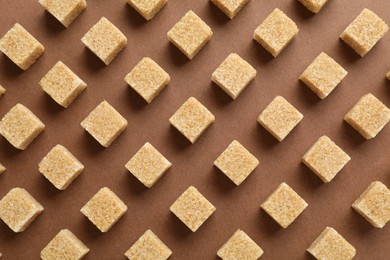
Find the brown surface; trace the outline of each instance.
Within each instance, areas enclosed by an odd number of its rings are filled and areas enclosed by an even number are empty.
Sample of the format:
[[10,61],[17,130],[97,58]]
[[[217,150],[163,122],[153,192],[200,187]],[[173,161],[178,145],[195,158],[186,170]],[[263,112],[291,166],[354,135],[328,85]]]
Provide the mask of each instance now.
[[[4,223],[0,221],[0,251],[5,259],[37,259],[41,250],[62,228],[68,228],[92,250],[85,259],[124,259],[123,254],[147,229],[151,229],[173,252],[171,259],[217,259],[216,252],[239,227],[264,249],[263,259],[313,259],[305,250],[327,225],[333,227],[358,249],[356,259],[387,259],[390,254],[390,223],[383,229],[375,229],[350,207],[372,181],[379,180],[390,187],[390,126],[386,127],[375,139],[367,141],[343,121],[343,117],[361,96],[370,92],[390,106],[390,82],[384,78],[390,67],[390,32],[362,59],[337,37],[364,7],[368,7],[390,24],[390,1],[348,0],[330,1],[318,15],[313,15],[296,0],[251,0],[232,21],[206,0],[170,0],[165,8],[148,23],[124,1],[90,0],[86,10],[67,30],[34,0],[0,0],[0,35],[4,34],[15,22],[19,22],[45,46],[46,52],[28,71],[23,72],[3,55],[0,55],[0,82],[8,91],[0,100],[0,114],[1,118],[16,102],[21,102],[33,111],[46,125],[45,131],[24,151],[15,150],[4,138],[0,137],[0,160],[8,169],[0,178],[0,198],[16,185],[25,188],[45,207],[45,211],[22,234],[14,234]],[[167,41],[166,33],[188,9],[193,9],[215,31],[211,42],[191,61]],[[298,23],[300,31],[296,39],[275,59],[252,39],[254,29],[277,6]],[[353,158],[331,183],[325,184],[301,162],[301,158],[315,141],[325,133]],[[129,122],[128,129],[106,150],[82,129],[80,123],[102,99],[107,99]],[[104,15],[128,36],[128,45],[110,65],[106,66],[81,44],[80,38]],[[322,101],[298,80],[299,76],[321,51],[325,51],[342,65],[349,73],[332,94]],[[62,60],[89,85],[68,109],[63,109],[40,89],[38,82],[58,60]],[[38,163],[51,148],[58,143],[65,145],[85,166],[85,171],[64,191],[59,191],[38,172]],[[78,211],[103,186],[108,186],[130,207],[127,213],[108,233],[103,234]],[[211,72],[232,52],[236,52],[255,67],[258,71],[257,77],[235,101],[211,82]],[[171,75],[172,81],[151,104],[147,105],[145,101],[128,87],[123,78],[145,56],[150,56]],[[168,119],[189,96],[194,96],[216,116],[216,121],[195,144],[191,145],[179,132],[169,125]],[[281,144],[257,123],[256,118],[276,95],[282,95],[305,115],[304,119]],[[283,180],[308,202],[309,206],[293,224],[283,231],[259,206]],[[152,143],[174,166],[149,190],[127,171],[124,165],[146,141]],[[169,211],[169,207],[189,185],[193,185],[218,208],[197,232],[193,233]],[[233,139],[237,139],[260,160],[260,164],[242,185],[237,187],[213,166],[213,162]]]

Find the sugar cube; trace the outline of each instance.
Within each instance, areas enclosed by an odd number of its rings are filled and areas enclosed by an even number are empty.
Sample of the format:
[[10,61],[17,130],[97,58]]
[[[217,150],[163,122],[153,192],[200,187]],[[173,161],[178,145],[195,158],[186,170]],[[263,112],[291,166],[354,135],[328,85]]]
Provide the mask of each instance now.
[[6,169],[6,167],[0,163],[0,174],[4,173]]
[[44,130],[45,126],[28,108],[21,104],[17,104],[0,120],[0,134],[4,136],[14,147],[21,150],[25,150],[32,141]]
[[0,97],[6,93],[6,89],[0,85]]
[[263,250],[242,230],[238,229],[220,249],[218,250],[217,254],[220,258],[224,260],[237,259],[237,260],[242,259],[252,259],[254,260],[259,258],[263,254]]
[[212,74],[212,81],[224,90],[231,98],[236,99],[239,95],[249,84],[255,77],[257,73],[255,69],[247,62],[243,59],[236,53],[231,53],[219,66]]
[[197,53],[209,42],[213,33],[210,27],[198,16],[191,10],[190,10],[168,31],[167,36],[170,41],[182,52],[191,60],[192,60]]
[[233,19],[237,14],[249,1],[250,0],[211,0],[211,2],[215,5],[231,19]]
[[44,209],[42,205],[29,194],[25,189],[21,188],[12,188],[0,201],[0,218],[16,233],[24,231],[36,218],[36,217],[42,213]]
[[328,1],[329,0],[299,0],[307,9],[314,13],[318,13],[325,5]]
[[390,81],[390,70],[386,75],[387,79],[389,79]]
[[340,36],[340,38],[358,53],[362,57],[366,55],[377,43],[384,35],[388,30],[389,28],[385,22],[373,12],[370,10],[365,8],[345,30]]
[[127,44],[127,39],[123,33],[113,24],[109,20],[104,17],[102,17],[83,37],[81,40],[86,46],[107,65],[111,63],[112,61]]
[[343,119],[347,122],[365,138],[370,139],[374,138],[384,127],[388,123],[390,119],[390,109],[387,107],[379,100],[373,95],[370,93],[361,98],[346,115]]
[[142,0],[128,0],[128,3],[140,14],[147,20],[149,21],[150,20],[167,4],[168,0],[146,0],[148,1]]
[[24,70],[26,70],[43,54],[44,50],[44,46],[39,42],[24,28],[20,24],[16,23],[0,40],[0,50],[19,67]]
[[67,27],[83,12],[87,5],[87,4],[86,0],[54,0],[56,1],[50,0],[39,0],[39,3],[50,13],[59,21],[66,27]]

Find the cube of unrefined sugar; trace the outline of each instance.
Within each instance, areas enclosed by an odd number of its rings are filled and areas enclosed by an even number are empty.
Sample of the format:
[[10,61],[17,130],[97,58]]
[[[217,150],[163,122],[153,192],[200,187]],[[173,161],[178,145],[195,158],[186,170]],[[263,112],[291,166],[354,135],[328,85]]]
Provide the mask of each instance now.
[[169,258],[172,253],[172,251],[154,234],[151,230],[147,230],[128,250],[125,254],[126,257],[131,260],[134,259],[142,259],[165,260]]
[[168,0],[147,0],[149,1],[141,0],[128,0],[128,3],[140,14],[147,20],[151,20],[163,7],[167,4]]
[[263,254],[263,250],[242,230],[238,229],[229,239],[218,251],[217,254],[220,258],[224,260],[237,259],[251,259],[255,260],[259,258]]
[[390,70],[386,75],[387,79],[389,79],[390,81]]
[[283,182],[283,183],[279,185],[277,189],[261,204],[261,208],[267,212],[281,227],[286,228],[303,212],[308,205],[305,200],[300,197],[290,186]]
[[168,73],[163,69],[154,61],[150,58],[147,57],[142,59],[124,79],[131,87],[149,103],[161,92],[170,81],[170,77]]
[[113,24],[109,20],[104,17],[102,17],[83,37],[81,40],[89,49],[107,65],[111,63],[112,61],[127,44],[127,39],[123,33]]
[[0,124],[0,134],[4,136],[15,148],[22,150],[26,149],[31,142],[44,130],[45,126],[28,108],[21,104],[17,104],[1,119]]
[[167,36],[170,41],[184,54],[191,60],[209,41],[213,33],[210,27],[198,16],[191,10],[190,10],[168,31]]
[[303,118],[303,115],[292,105],[285,99],[281,96],[277,96],[265,109],[260,115],[257,121],[270,133],[279,141],[282,141],[297,125]]
[[309,253],[319,260],[327,259],[338,260],[348,260],[353,259],[356,253],[356,249],[347,241],[334,229],[330,227],[326,227],[324,231],[320,235],[310,246],[307,250]]
[[179,131],[193,144],[200,136],[215,120],[214,115],[204,106],[197,100],[193,97],[190,97],[172,116],[168,121]]
[[347,114],[343,119],[352,126],[356,130],[366,139],[371,139],[375,137],[384,127],[388,123],[390,119],[390,109],[386,106],[378,99],[370,93],[361,98],[353,107]]
[[41,161],[39,164],[39,170],[57,189],[61,190],[65,190],[72,182],[75,179],[80,175],[84,168],[83,164],[68,150],[64,146],[60,145],[56,145]]
[[236,99],[239,95],[249,84],[255,77],[257,73],[255,69],[247,62],[243,59],[236,53],[232,53],[226,58],[212,74],[212,81],[224,90],[228,95],[234,99]]
[[348,72],[333,59],[325,53],[323,51],[308,67],[302,74],[300,77],[300,80],[305,83],[308,87],[322,99],[328,96],[348,73]]
[[113,141],[124,131],[127,125],[127,120],[114,108],[106,101],[103,101],[81,122],[81,126],[99,142],[102,146],[106,147],[110,146]]
[[127,207],[119,197],[107,187],[104,187],[97,192],[83,207],[80,211],[102,232],[106,232],[127,212]]
[[191,186],[171,205],[170,210],[173,213],[193,232],[195,232],[213,213],[216,209],[195,187]]
[[0,174],[4,173],[6,171],[6,167],[0,163]]
[[149,143],[147,142],[126,164],[125,167],[141,182],[148,188],[152,187],[172,165],[160,152]]
[[0,97],[6,93],[6,89],[0,85]]
[[88,85],[82,80],[71,70],[63,63],[59,60],[53,67],[40,81],[39,83],[43,90],[55,101],[60,105],[66,108],[71,104],[74,100]]
[[24,70],[26,70],[43,54],[44,50],[44,46],[30,34],[27,30],[23,28],[20,24],[16,23],[0,40],[0,50],[19,67]]
[[328,1],[329,0],[299,0],[307,9],[314,13],[318,13],[325,5]]
[[212,0],[210,1],[214,4],[222,11],[231,19],[233,19],[237,14],[249,1],[250,0]]
[[362,57],[366,55],[377,43],[384,35],[388,30],[389,28],[385,22],[373,12],[370,10],[365,8],[345,30],[340,36],[340,38],[358,53]]
[[238,186],[252,173],[254,169],[258,166],[259,162],[245,147],[241,145],[238,141],[234,140],[216,160],[215,159],[214,165],[219,169],[231,180]]
[[83,12],[87,5],[87,4],[86,0],[54,0],[56,1],[50,0],[39,0],[39,3],[50,13],[59,21],[66,27],[67,27]]
[[349,155],[346,153],[338,146],[327,136],[322,136],[313,144],[311,148],[307,151],[302,160],[304,164],[316,174],[323,182],[330,182],[342,169],[351,159]]
[[371,183],[368,187],[353,204],[352,207],[369,222],[375,227],[379,228],[383,228],[390,219],[390,190],[384,184],[379,181],[374,181],[376,182]]
[[16,233],[24,231],[36,218],[38,215],[42,213],[44,209],[42,205],[34,198],[23,188],[12,188],[0,201],[0,218]]
[[286,46],[294,39],[297,34],[299,30],[295,22],[290,19],[287,15],[283,13],[280,9],[276,8],[256,29],[254,33],[253,38],[275,57],[277,57]]
[[42,260],[63,259],[81,260],[89,251],[89,248],[81,241],[68,229],[63,229],[55,236],[41,252],[40,255]]

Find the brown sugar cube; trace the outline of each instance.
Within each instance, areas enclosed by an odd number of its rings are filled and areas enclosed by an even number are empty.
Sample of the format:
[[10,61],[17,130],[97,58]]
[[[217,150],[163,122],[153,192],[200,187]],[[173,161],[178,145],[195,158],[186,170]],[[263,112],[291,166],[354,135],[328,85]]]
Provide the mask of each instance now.
[[243,59],[236,53],[232,53],[226,58],[212,74],[212,81],[224,90],[231,98],[236,99],[239,95],[249,84],[255,77],[257,73],[255,69],[247,62]]
[[263,254],[263,250],[242,230],[238,229],[220,249],[218,250],[217,254],[221,259],[225,260],[238,259],[236,260],[252,259],[254,260],[259,258]]
[[152,187],[172,165],[162,154],[149,143],[147,142],[126,164],[125,167],[141,182],[148,188]]
[[119,197],[107,187],[104,187],[97,192],[83,207],[80,211],[102,232],[106,232],[127,212],[127,207]]
[[318,13],[325,5],[328,1],[329,0],[299,0],[307,9],[314,13]]
[[195,142],[200,136],[215,120],[214,115],[194,97],[190,97],[172,116],[169,120],[170,124],[183,134],[191,143],[195,143]]
[[238,186],[252,173],[254,169],[258,166],[259,162],[245,147],[241,145],[238,141],[234,140],[216,160],[215,159],[214,165],[219,169],[231,180]]
[[302,160],[304,164],[316,174],[323,182],[327,183],[331,181],[342,169],[350,160],[350,156],[346,153],[329,138],[326,136],[322,136],[313,144],[311,148],[307,151]]
[[361,98],[347,114],[343,119],[352,126],[356,130],[366,139],[371,139],[375,137],[384,127],[388,123],[390,119],[390,109],[387,107],[379,100],[373,95],[370,93]]
[[151,58],[147,57],[142,59],[124,79],[131,87],[149,103],[168,85],[170,81],[170,77],[168,73],[164,70],[154,61]]
[[194,186],[190,186],[170,207],[170,211],[174,214],[193,232],[195,232],[212,214],[216,209]]
[[275,57],[277,57],[284,48],[294,39],[297,34],[299,30],[296,24],[286,15],[280,10],[277,7],[256,29],[254,33],[253,38]]
[[146,260],[150,259],[157,260],[165,260],[169,258],[172,253],[172,251],[154,234],[151,230],[147,230],[128,250],[125,254],[126,258],[133,260],[133,259]]
[[57,234],[41,252],[40,255],[42,260],[65,259],[80,260],[89,252],[89,248],[81,241],[68,229],[63,229]]
[[23,28],[20,24],[16,23],[0,40],[0,50],[19,67],[24,70],[26,70],[43,54],[44,50],[44,46],[33,37],[27,30]]
[[303,115],[292,105],[285,99],[281,96],[277,96],[265,109],[260,115],[257,121],[270,133],[279,141],[282,141],[296,126],[303,118]]
[[32,141],[44,130],[45,126],[28,108],[21,104],[17,104],[1,119],[0,124],[0,134],[4,136],[14,147],[21,150],[25,150]]
[[368,187],[353,204],[352,207],[369,222],[375,227],[379,228],[383,228],[390,219],[390,190],[384,184],[379,181],[374,181],[376,182],[371,183]]
[[141,15],[147,20],[149,21],[150,20],[167,4],[168,0],[128,0],[128,3]]
[[113,24],[109,20],[104,17],[102,17],[83,37],[81,40],[89,49],[107,65],[111,63],[112,61],[127,44],[127,39],[123,33]]
[[12,188],[0,201],[0,218],[16,233],[24,231],[36,218],[44,210],[43,206],[30,195],[25,189],[21,188]]
[[283,183],[279,185],[277,189],[261,204],[261,208],[267,212],[281,227],[286,228],[303,212],[308,205],[290,186],[283,182]]
[[5,166],[0,163],[0,174],[4,173],[6,169]]
[[249,1],[250,0],[211,0],[211,2],[215,5],[231,19],[233,19],[237,14]]
[[6,93],[6,89],[0,85],[0,97]]
[[84,169],[83,164],[68,150],[63,146],[58,144],[43,158],[39,164],[39,170],[57,189],[61,190],[65,190],[72,182],[75,179],[79,176]]
[[60,105],[66,108],[71,104],[74,100],[88,85],[83,81],[72,71],[63,63],[59,60],[53,67],[40,81],[39,83],[43,90],[55,101]]
[[340,38],[358,53],[362,57],[366,55],[377,43],[384,35],[388,30],[389,28],[385,22],[379,17],[375,13],[368,9],[364,9],[355,19],[345,30],[340,36]]
[[127,120],[121,116],[121,114],[110,105],[107,101],[103,101],[81,122],[81,126],[99,142],[102,146],[106,147],[110,146],[113,141],[124,131],[127,125]]
[[56,1],[50,0],[39,0],[39,3],[50,13],[59,21],[66,27],[67,27],[83,12],[87,5],[87,4],[86,0],[54,0]]
[[320,235],[310,246],[307,250],[310,254],[312,254],[316,259],[321,260],[325,259],[340,260],[348,260],[353,259],[356,253],[356,249],[347,241],[334,229],[330,227],[326,227],[324,231]]
[[210,27],[199,17],[191,10],[182,17],[178,23],[177,23],[168,31],[167,36],[170,41],[182,52],[191,60],[192,60],[197,53],[209,42],[213,33]]
[[305,83],[308,87],[322,99],[328,96],[348,73],[348,72],[333,59],[325,53],[323,51],[308,67],[302,74],[300,77],[300,80]]
[[390,81],[390,70],[386,75],[387,79],[389,79]]

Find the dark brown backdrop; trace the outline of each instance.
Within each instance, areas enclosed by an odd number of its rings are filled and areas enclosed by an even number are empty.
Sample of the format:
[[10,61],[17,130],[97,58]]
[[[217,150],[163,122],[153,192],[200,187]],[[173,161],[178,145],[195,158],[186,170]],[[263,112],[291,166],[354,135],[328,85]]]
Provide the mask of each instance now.
[[[37,0],[0,0],[0,35],[4,34],[15,22],[19,22],[45,46],[45,53],[28,71],[23,72],[4,56],[0,54],[0,82],[8,91],[0,100],[0,117],[18,102],[28,106],[46,125],[46,130],[24,151],[15,150],[4,138],[0,138],[0,160],[8,169],[0,178],[0,198],[12,188],[19,186],[27,189],[46,209],[24,233],[16,234],[0,221],[0,251],[5,259],[37,259],[42,248],[63,228],[68,228],[78,236],[91,250],[85,259],[124,259],[123,253],[148,229],[153,230],[173,251],[172,259],[216,259],[216,252],[237,228],[242,229],[264,249],[263,259],[312,259],[305,250],[326,226],[335,227],[357,250],[356,259],[390,259],[390,226],[376,230],[351,208],[351,204],[372,181],[379,180],[390,187],[390,126],[386,127],[374,140],[366,141],[353,129],[343,121],[343,117],[360,97],[370,92],[390,106],[390,82],[385,80],[385,74],[390,68],[390,32],[386,35],[366,57],[361,58],[349,47],[339,40],[339,35],[363,8],[368,7],[390,24],[390,1],[333,0],[317,15],[313,15],[295,0],[253,0],[231,21],[207,0],[169,0],[168,4],[151,22],[146,22],[123,0],[89,0],[87,9],[67,30],[40,6]],[[325,184],[301,163],[301,156],[324,133],[341,146],[352,158],[343,171],[329,184]],[[167,41],[166,32],[190,9],[194,10],[212,29],[214,34],[210,42],[191,62]],[[298,24],[300,31],[296,39],[275,59],[252,39],[253,30],[276,7],[280,8]],[[298,80],[299,76],[321,51],[327,52],[346,68],[349,74],[330,96],[322,101]],[[86,169],[66,191],[58,191],[38,171],[38,163],[49,150],[58,143],[64,145],[80,159]],[[67,109],[63,109],[42,91],[38,82],[58,60],[63,61],[88,84],[86,91]],[[230,52],[236,52],[253,65],[258,71],[257,77],[235,102],[210,81],[211,73]],[[128,38],[128,45],[110,65],[106,66],[85,48],[79,39],[103,16],[108,17]],[[108,149],[102,148],[79,124],[93,108],[104,99],[111,103],[129,122],[127,129]],[[149,106],[122,79],[143,56],[150,56],[169,72],[173,81]],[[101,233],[79,211],[95,192],[103,186],[109,186],[128,206],[128,212],[107,234]],[[276,95],[282,95],[304,114],[304,121],[280,144],[257,123],[256,118]],[[258,208],[261,203],[284,180],[308,202],[309,206],[291,226],[284,231],[265,213]],[[184,137],[169,125],[168,119],[189,96],[197,97],[216,117],[216,121],[193,146]],[[189,185],[195,185],[218,209],[196,233],[192,232],[169,211],[169,207]],[[149,141],[173,163],[172,167],[151,189],[147,189],[126,170],[124,165],[143,144]],[[237,139],[259,159],[260,165],[244,183],[237,187],[213,166],[213,161],[233,139]]]

